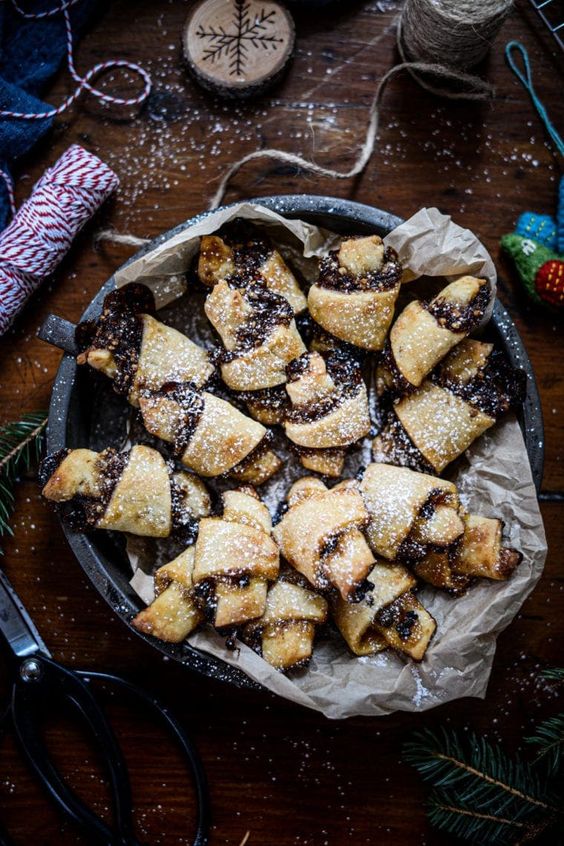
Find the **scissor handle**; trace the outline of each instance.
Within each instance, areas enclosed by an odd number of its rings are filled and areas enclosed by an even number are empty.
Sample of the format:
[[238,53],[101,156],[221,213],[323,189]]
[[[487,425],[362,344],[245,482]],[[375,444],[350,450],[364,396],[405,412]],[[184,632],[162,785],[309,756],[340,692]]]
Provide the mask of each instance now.
[[[11,714],[14,727],[22,752],[56,805],[89,835],[92,842],[113,846],[142,846],[133,834],[132,801],[126,764],[114,734],[102,708],[96,700],[91,688],[91,681],[96,680],[117,687],[140,701],[162,720],[184,751],[195,784],[197,803],[197,829],[193,846],[207,845],[210,819],[207,783],[204,770],[196,750],[186,732],[166,707],[154,696],[121,677],[101,672],[73,671],[42,655],[33,655],[20,662],[18,676],[13,688]],[[68,702],[74,706],[89,727],[105,760],[110,780],[115,827],[111,828],[84,803],[65,782],[51,760],[39,727],[46,700],[54,701],[58,699]]]
[[193,780],[195,789],[197,810],[196,829],[193,846],[207,846],[211,817],[209,795],[206,773],[198,753],[188,734],[166,705],[151,693],[123,678],[109,673],[78,670],[77,674],[88,683],[92,680],[108,683],[122,689],[133,697],[140,700],[148,709],[156,714],[166,726],[185,754]]
[[[87,683],[77,674],[45,656],[35,655],[23,659],[19,664],[17,677],[13,687],[11,714],[13,725],[22,753],[53,801],[64,814],[87,833],[92,842],[114,846],[141,846],[133,834],[131,794],[126,764],[110,724]],[[46,747],[41,729],[42,715],[48,702],[69,702],[85,721],[103,755],[109,776],[116,830],[112,830],[103,819],[93,812],[66,783],[53,763]]]

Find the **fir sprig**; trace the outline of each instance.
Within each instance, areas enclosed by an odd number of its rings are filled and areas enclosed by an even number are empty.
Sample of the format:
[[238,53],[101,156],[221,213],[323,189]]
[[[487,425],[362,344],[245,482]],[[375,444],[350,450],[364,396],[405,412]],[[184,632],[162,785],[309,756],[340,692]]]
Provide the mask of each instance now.
[[537,754],[534,760],[535,764],[543,764],[550,776],[558,775],[564,763],[564,713],[560,713],[538,724],[533,735],[526,738],[527,743],[537,747]]
[[13,511],[14,503],[14,485],[20,475],[28,471],[40,456],[44,438],[44,433],[47,422],[46,412],[39,411],[26,414],[18,421],[11,422],[0,427],[0,537],[6,533],[13,534],[9,521]]
[[404,760],[414,766],[426,781],[430,782],[434,788],[429,799],[429,817],[431,822],[439,828],[468,841],[503,845],[531,842],[542,831],[559,828],[562,823],[562,813],[551,785],[548,772],[531,765],[520,757],[510,758],[503,749],[474,734],[461,737],[455,732],[442,729],[435,733],[427,729],[418,733],[404,746]]
[[547,668],[541,673],[541,677],[550,680],[558,681],[564,683],[564,667],[557,667],[553,668]]
[[499,814],[487,813],[476,809],[473,805],[458,797],[453,801],[453,797],[447,792],[435,789],[428,800],[428,814],[430,822],[441,830],[468,841],[499,846],[511,846],[533,840],[546,826],[542,821],[536,823],[532,820],[519,820]]
[[[540,723],[536,728],[534,734],[525,739],[528,744],[537,747],[537,754],[534,760],[535,764],[543,765],[551,777],[556,777],[564,770],[564,713],[560,713]],[[556,682],[564,683],[564,668],[560,667],[546,669],[541,673],[541,677]]]

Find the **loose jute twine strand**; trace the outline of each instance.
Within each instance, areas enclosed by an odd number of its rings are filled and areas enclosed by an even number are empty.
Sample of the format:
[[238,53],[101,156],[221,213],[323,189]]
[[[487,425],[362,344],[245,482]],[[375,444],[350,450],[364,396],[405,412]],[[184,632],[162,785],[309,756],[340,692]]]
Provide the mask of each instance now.
[[[226,170],[209,205],[209,209],[215,209],[221,204],[231,180],[248,162],[266,159],[272,159],[299,167],[315,174],[341,180],[357,176],[364,170],[376,147],[381,101],[390,80],[403,71],[408,71],[425,90],[448,99],[481,101],[491,99],[495,94],[495,89],[489,83],[466,71],[484,58],[501,26],[513,7],[513,0],[407,0],[397,23],[397,46],[402,62],[392,68],[381,78],[369,108],[365,139],[351,168],[344,172],[320,165],[302,156],[274,148],[258,150],[243,157]],[[141,245],[146,240],[105,231],[98,234],[98,240],[110,240],[119,243]]]

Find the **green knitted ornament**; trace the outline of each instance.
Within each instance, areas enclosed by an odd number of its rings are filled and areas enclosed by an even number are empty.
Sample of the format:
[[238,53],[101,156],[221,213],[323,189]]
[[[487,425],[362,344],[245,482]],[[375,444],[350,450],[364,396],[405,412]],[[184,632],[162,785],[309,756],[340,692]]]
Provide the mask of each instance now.
[[549,262],[561,264],[563,259],[558,254],[532,239],[509,233],[501,238],[501,248],[513,258],[519,277],[529,295],[535,302],[545,305],[557,305],[552,294],[549,296],[544,283],[543,272],[539,273],[542,267]]

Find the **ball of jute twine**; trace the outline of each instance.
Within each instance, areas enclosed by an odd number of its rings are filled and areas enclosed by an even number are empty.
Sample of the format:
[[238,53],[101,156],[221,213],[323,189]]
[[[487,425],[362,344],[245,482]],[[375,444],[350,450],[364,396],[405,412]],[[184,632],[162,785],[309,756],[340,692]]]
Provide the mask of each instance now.
[[436,61],[440,58],[441,62],[453,69],[466,70],[473,67],[484,59],[503,22],[512,9],[513,0],[407,0],[401,15],[398,36],[398,46],[404,61]]
[[[488,100],[495,95],[494,87],[476,75],[466,72],[485,57],[502,24],[513,8],[514,0],[407,0],[397,21],[397,46],[402,62],[389,70],[380,80],[369,108],[365,139],[350,170],[341,171],[319,165],[299,155],[272,148],[255,151],[241,158],[226,170],[208,207],[213,210],[221,204],[231,180],[246,163],[269,158],[292,165],[318,175],[338,179],[350,179],[363,171],[375,150],[378,130],[380,105],[385,90],[390,80],[403,71],[408,71],[425,90],[452,100]],[[139,246],[147,241],[109,231],[99,233],[98,239],[131,244],[134,239]]]

